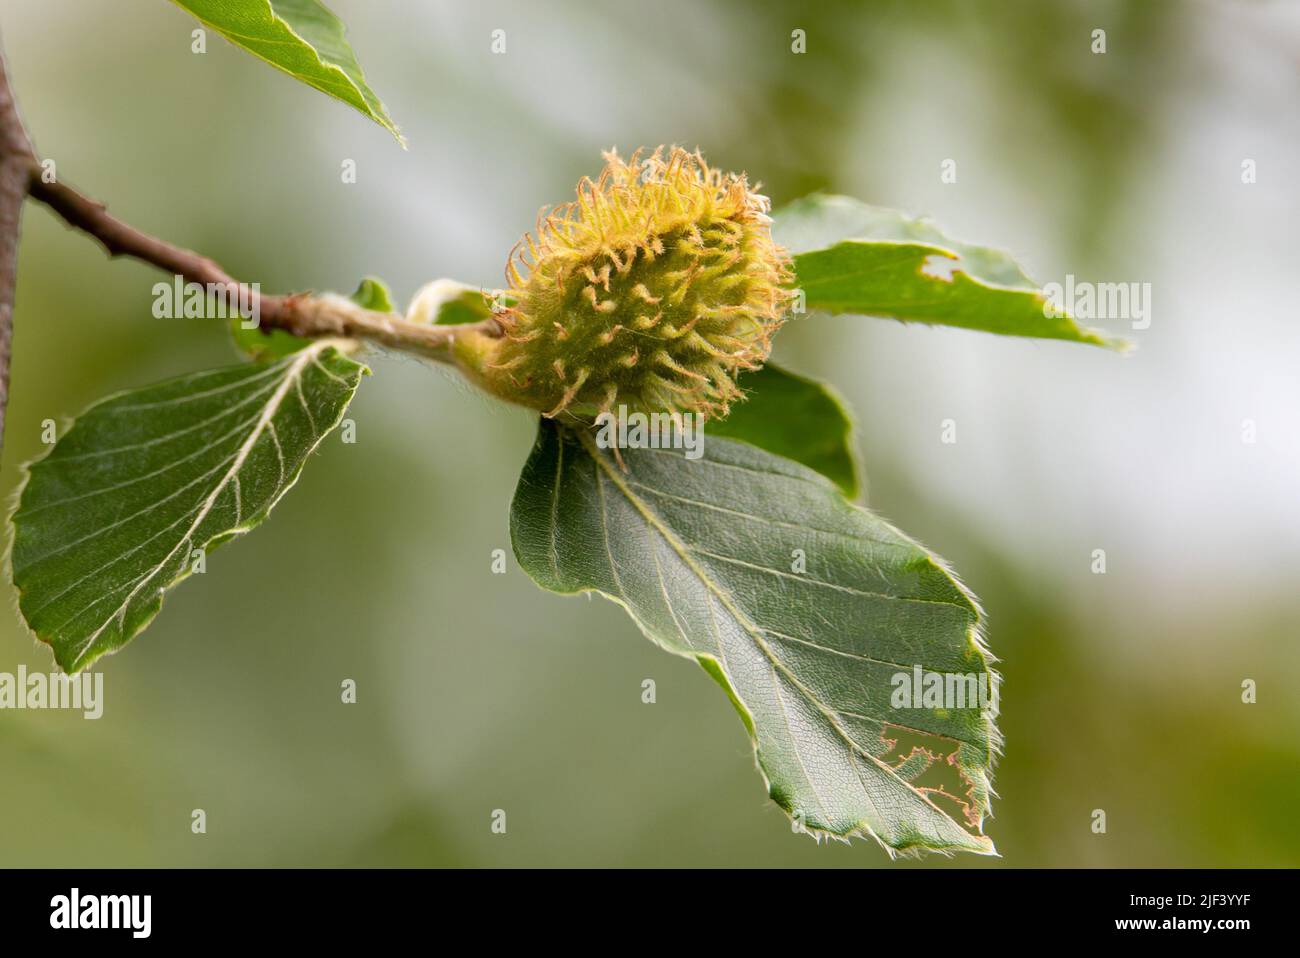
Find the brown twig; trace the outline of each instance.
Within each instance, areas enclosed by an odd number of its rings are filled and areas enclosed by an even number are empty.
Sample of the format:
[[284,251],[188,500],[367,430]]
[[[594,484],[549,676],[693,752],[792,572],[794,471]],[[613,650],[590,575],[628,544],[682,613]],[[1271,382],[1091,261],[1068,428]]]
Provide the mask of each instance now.
[[449,359],[448,351],[457,333],[473,328],[490,333],[498,328],[494,321],[470,326],[431,326],[409,322],[395,314],[364,309],[338,297],[321,297],[308,294],[262,295],[235,280],[210,258],[145,233],[111,215],[105,207],[62,182],[45,183],[39,176],[31,178],[30,195],[50,207],[69,225],[96,238],[112,256],[127,256],[147,262],[191,282],[220,288],[217,295],[229,295],[231,306],[242,296],[242,302],[256,302],[262,327],[279,328],[307,338],[332,337],[362,339],[441,360]]
[[234,279],[212,259],[145,233],[111,215],[101,203],[56,180],[47,182],[10,92],[3,56],[0,52],[0,449],[3,442],[4,411],[9,379],[9,353],[21,205],[27,195],[45,204],[69,225],[97,239],[111,256],[130,256],[204,287],[233,309],[237,303],[252,304],[262,329],[278,328],[305,338],[331,337],[364,340],[445,362],[453,362],[451,348],[458,337],[472,335],[500,336],[502,327],[493,319],[455,326],[432,326],[407,321],[397,314],[364,309],[341,297],[308,294],[266,295]]
[[3,447],[4,428],[8,397],[12,326],[17,269],[18,242],[22,207],[30,183],[35,156],[9,87],[2,53],[0,53],[0,451]]

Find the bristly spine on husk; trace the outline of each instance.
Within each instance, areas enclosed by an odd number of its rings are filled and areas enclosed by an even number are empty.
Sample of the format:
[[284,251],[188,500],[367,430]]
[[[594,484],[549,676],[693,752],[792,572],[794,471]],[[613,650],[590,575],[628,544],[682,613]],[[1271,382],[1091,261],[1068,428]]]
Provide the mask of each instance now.
[[751,190],[744,175],[711,170],[698,151],[659,148],[645,156],[640,149],[625,163],[614,150],[604,154],[606,165],[597,180],[581,179],[573,202],[539,216],[534,234],[526,234],[512,253],[507,267],[508,293],[514,304],[497,316],[505,334],[496,340],[468,342],[460,358],[469,373],[492,393],[555,417],[565,412],[581,416],[625,405],[631,411],[723,415],[742,394],[735,381],[737,373],[763,365],[790,302],[790,256],[772,240],[768,198]]

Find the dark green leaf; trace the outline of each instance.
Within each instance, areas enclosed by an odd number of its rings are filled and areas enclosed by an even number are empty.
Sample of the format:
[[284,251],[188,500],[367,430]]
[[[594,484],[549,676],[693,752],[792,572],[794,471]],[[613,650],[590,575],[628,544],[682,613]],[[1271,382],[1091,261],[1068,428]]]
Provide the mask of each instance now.
[[[520,479],[510,517],[514,549],[522,567],[543,587],[562,594],[597,591],[623,605],[646,636],[670,652],[697,660],[724,688],[750,731],[771,797],[814,835],[872,835],[891,851],[958,850],[993,853],[992,842],[980,832],[989,801],[991,765],[996,747],[994,680],[981,644],[977,603],[933,555],[874,515],[847,502],[825,477],[748,444],[706,436],[704,458],[693,461],[672,450],[623,450],[626,471],[585,432],[573,432],[542,419],[537,441]],[[910,675],[916,665],[928,672],[982,677],[991,696],[985,707],[899,709],[891,699],[897,675]],[[956,781],[942,792],[924,776],[950,774]]]
[[249,364],[199,373],[111,397],[88,408],[45,457],[29,465],[17,510],[13,515],[12,573],[23,618],[39,639],[52,645],[57,662],[67,672],[77,671],[136,636],[160,610],[163,592],[190,574],[214,547],[258,525],[296,480],[309,454],[339,422],[366,368],[322,340],[270,364]]
[[739,385],[747,391],[746,400],[733,406],[730,414],[724,419],[710,420],[704,428],[708,437],[724,437],[742,440],[809,467],[828,477],[850,498],[856,498],[860,491],[860,465],[855,444],[855,425],[845,402],[827,385],[768,363],[760,369],[740,375]]

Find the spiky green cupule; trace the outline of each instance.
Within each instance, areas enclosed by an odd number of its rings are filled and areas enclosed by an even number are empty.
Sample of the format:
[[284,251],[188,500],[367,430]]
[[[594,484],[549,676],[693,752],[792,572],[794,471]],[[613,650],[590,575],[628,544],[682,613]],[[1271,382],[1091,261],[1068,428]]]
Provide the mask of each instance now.
[[506,272],[514,305],[498,317],[504,332],[499,339],[465,344],[461,365],[473,362],[472,376],[493,393],[551,416],[608,411],[622,404],[632,411],[724,414],[741,393],[734,380],[738,372],[760,366],[770,353],[771,337],[784,318],[789,301],[790,258],[771,238],[767,198],[750,191],[744,176],[711,170],[698,153],[657,150],[643,160],[639,151],[627,164],[610,152],[599,180],[580,182],[576,201],[539,219],[537,234],[524,237]]

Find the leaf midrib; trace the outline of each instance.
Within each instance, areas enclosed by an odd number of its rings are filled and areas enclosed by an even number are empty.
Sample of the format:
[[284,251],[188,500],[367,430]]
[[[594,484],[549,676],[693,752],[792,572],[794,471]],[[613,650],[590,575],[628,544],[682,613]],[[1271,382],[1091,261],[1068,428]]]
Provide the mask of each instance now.
[[[683,543],[631,489],[626,482],[600,453],[593,439],[583,431],[577,431],[578,438],[598,466],[653,528],[657,531],[750,636],[774,670],[779,670],[806,699],[813,704],[850,751],[867,759],[882,772],[897,781],[920,800],[951,821],[956,821],[910,783],[900,777],[886,764],[857,745],[839,724],[833,711],[822,703],[775,654],[761,636],[761,632],[734,604],[730,596],[696,563]],[[871,800],[864,783],[860,783],[867,798]],[[774,689],[779,697],[779,683]],[[809,786],[817,793],[810,780]],[[791,735],[792,742],[798,741]]]
[[[967,263],[968,259],[955,250],[922,241],[879,240],[866,238],[846,238],[827,246],[795,254],[796,268],[798,259],[833,251],[840,247],[865,247],[892,246],[900,252],[907,248],[928,253],[925,257],[940,255],[959,264]],[[954,275],[959,273],[974,284],[994,291],[1027,294],[1033,296],[1041,294],[1038,289],[1020,286],[1010,286],[985,279],[959,266],[954,268]],[[854,278],[866,272],[884,272],[893,267],[896,263],[883,263],[869,268],[818,277],[817,282],[828,282]],[[953,283],[936,277],[928,277],[938,282]],[[897,263],[906,261],[904,257],[898,256]]]
[[287,69],[250,45],[304,47],[312,53],[320,67],[330,74],[342,74],[342,81],[333,76],[332,88],[354,93],[365,103],[365,98],[356,84],[339,65],[325,62],[314,46],[299,35],[274,9],[268,1],[266,7],[272,21],[281,25],[289,32],[294,40],[281,40],[242,34],[213,23],[187,7],[181,7],[201,23],[233,41],[238,40],[250,42],[238,44],[246,52],[305,84],[307,75]]
[[[268,427],[274,428],[272,420],[278,412],[284,397],[309,362],[315,363],[317,355],[331,345],[326,340],[304,348],[284,371],[283,381],[276,388],[245,442],[239,447],[229,468],[197,511],[192,522],[173,548],[140,579],[122,601],[89,636],[75,654],[73,661],[78,661],[94,643],[113,620],[122,617],[133,599],[143,586],[153,579],[187,541],[191,541],[193,536],[233,477],[237,480],[239,472],[251,451]],[[276,443],[280,461],[281,476],[283,479],[283,457],[277,437]]]

